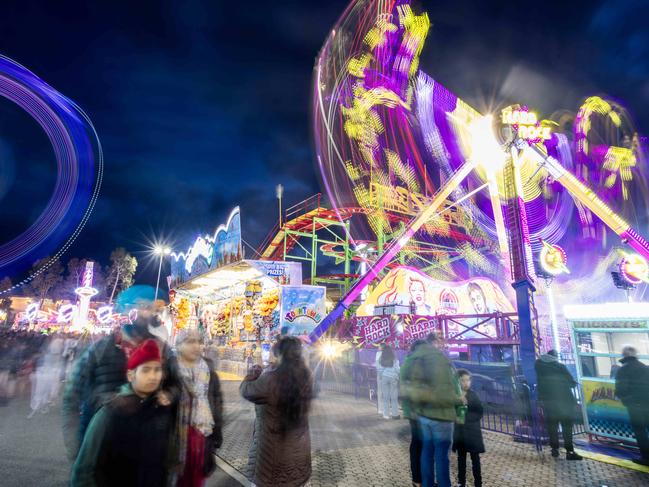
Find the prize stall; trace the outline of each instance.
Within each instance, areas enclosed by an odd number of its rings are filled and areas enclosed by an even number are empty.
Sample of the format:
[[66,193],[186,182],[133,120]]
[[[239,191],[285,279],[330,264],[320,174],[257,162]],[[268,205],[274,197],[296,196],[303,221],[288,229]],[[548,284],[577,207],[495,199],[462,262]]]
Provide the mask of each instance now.
[[171,254],[170,299],[170,309],[173,320],[173,333],[187,327],[202,328],[218,349],[219,359],[235,362],[257,362],[261,360],[262,350],[268,353],[272,341],[281,334],[290,334],[306,338],[325,316],[325,287],[302,285],[302,270],[300,262],[268,261],[245,259],[242,252],[239,213],[238,207],[232,213],[226,224],[219,226],[213,235],[199,236],[185,253]]
[[590,435],[629,442],[635,442],[626,408],[615,395],[615,376],[620,366],[621,351],[625,345],[633,345],[638,351],[638,359],[649,365],[649,303],[635,303],[625,302],[590,305],[573,305],[564,307],[564,314],[571,330],[578,377],[583,398],[582,405],[583,415],[586,432]]

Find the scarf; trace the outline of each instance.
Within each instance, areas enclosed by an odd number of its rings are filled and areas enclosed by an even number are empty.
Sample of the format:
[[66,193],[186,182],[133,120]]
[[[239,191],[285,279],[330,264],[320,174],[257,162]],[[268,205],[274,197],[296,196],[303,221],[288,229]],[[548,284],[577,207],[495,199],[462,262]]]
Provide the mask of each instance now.
[[187,451],[187,433],[190,425],[206,437],[212,434],[214,422],[208,396],[211,373],[207,364],[202,358],[193,366],[185,366],[178,360],[180,376],[183,386],[178,408],[178,459],[184,465]]

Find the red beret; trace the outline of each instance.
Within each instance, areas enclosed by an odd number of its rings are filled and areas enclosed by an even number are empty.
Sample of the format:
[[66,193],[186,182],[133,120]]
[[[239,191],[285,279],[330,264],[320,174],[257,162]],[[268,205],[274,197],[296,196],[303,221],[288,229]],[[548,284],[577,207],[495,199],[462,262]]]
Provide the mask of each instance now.
[[128,370],[132,370],[136,368],[140,365],[147,362],[154,361],[161,362],[161,354],[157,343],[152,339],[147,339],[136,348],[132,352],[128,360],[127,367]]

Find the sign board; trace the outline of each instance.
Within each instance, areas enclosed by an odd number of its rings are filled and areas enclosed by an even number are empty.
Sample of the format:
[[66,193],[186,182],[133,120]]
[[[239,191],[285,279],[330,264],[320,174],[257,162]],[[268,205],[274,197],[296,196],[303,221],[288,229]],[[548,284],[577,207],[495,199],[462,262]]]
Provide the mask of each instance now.
[[281,285],[294,285],[298,286],[302,284],[302,266],[301,262],[271,261],[245,260],[250,264]]
[[326,295],[326,289],[322,286],[308,286],[282,286],[280,301],[281,305],[280,314],[280,329],[282,334],[297,335],[309,335],[317,325],[319,325],[326,315],[325,303]]
[[581,378],[584,401],[583,407],[585,411],[588,433],[630,441],[634,441],[635,439],[630,423],[627,410],[615,395],[615,383],[611,380],[602,380]]
[[198,236],[186,252],[171,253],[171,272],[170,287],[176,287],[191,279],[209,271],[240,260],[243,258],[242,248],[240,214],[239,208],[235,207],[231,213],[226,223],[218,226],[214,234]]

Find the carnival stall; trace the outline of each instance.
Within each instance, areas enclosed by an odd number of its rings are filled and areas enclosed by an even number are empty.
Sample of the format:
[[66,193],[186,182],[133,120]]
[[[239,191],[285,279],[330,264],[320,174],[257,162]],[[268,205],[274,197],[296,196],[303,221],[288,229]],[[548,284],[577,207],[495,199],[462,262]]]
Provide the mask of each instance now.
[[187,327],[201,327],[221,345],[245,346],[249,344],[268,343],[278,334],[290,334],[306,337],[325,315],[325,287],[302,285],[302,270],[300,262],[268,261],[245,259],[242,252],[239,209],[235,208],[225,224],[218,227],[213,235],[199,236],[185,253],[172,254],[170,304],[175,331]]
[[634,435],[630,425],[627,410],[615,395],[615,376],[619,367],[618,360],[622,357],[621,353],[623,346],[631,344],[638,350],[640,360],[649,365],[649,303],[632,303],[625,302],[601,304],[565,306],[564,314],[572,332],[578,379],[583,397],[582,406],[584,421],[587,433],[596,436],[610,438],[627,442],[634,442]]

